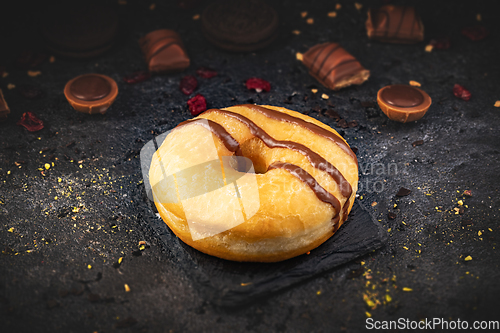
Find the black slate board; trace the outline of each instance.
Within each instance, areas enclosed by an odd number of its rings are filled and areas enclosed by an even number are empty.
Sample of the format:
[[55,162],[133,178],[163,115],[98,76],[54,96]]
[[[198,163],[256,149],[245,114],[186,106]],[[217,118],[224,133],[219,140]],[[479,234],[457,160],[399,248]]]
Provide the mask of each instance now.
[[327,241],[308,255],[304,255],[278,263],[244,263],[234,262],[207,255],[192,248],[177,238],[164,222],[154,214],[152,208],[144,207],[146,211],[143,217],[146,224],[154,230],[174,259],[192,280],[202,297],[206,300],[222,307],[229,307],[240,306],[265,297],[334,268],[379,248],[383,245],[386,239],[386,233],[379,224],[359,203],[355,202],[348,219],[340,229]]

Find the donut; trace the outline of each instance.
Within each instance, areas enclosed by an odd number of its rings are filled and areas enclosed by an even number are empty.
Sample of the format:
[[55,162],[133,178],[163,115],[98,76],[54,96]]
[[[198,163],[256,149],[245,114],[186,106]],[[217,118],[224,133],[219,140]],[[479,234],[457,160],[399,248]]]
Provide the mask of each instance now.
[[356,156],[347,143],[335,130],[317,120],[297,112],[280,107],[248,104],[219,109],[211,109],[194,118],[181,123],[169,133],[154,154],[149,168],[149,179],[156,208],[165,223],[186,244],[206,254],[233,261],[264,262],[275,262],[284,260],[309,252],[329,239],[346,220],[354,202],[358,183],[358,165]]

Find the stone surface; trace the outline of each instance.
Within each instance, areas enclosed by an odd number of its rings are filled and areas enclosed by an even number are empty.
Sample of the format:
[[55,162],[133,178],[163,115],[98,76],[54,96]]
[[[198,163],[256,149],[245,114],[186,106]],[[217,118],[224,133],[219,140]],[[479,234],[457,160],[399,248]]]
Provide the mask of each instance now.
[[[128,327],[135,332],[191,332],[196,331],[303,332],[358,331],[364,328],[368,312],[374,320],[441,318],[456,320],[497,320],[500,302],[499,209],[500,110],[492,106],[500,97],[500,68],[498,61],[499,30],[493,1],[456,2],[413,1],[425,23],[425,42],[413,45],[384,44],[368,40],[364,25],[368,1],[359,12],[351,2],[343,2],[336,18],[326,16],[335,7],[328,1],[302,2],[270,1],[280,13],[281,35],[273,45],[255,54],[229,54],[212,47],[202,36],[198,22],[191,17],[202,12],[203,4],[190,10],[179,10],[173,2],[158,2],[152,11],[143,1],[130,1],[118,7],[123,27],[119,41],[110,51],[96,59],[80,62],[60,58],[37,65],[42,74],[33,78],[14,66],[17,55],[28,46],[41,51],[34,27],[42,2],[2,16],[0,39],[0,63],[10,75],[0,79],[0,84],[12,113],[0,126],[0,315],[3,329],[14,332],[32,331],[99,332]],[[308,114],[338,129],[352,146],[357,148],[360,165],[360,200],[390,232],[386,247],[314,279],[244,308],[218,309],[200,297],[191,280],[151,230],[144,227],[136,204],[145,200],[138,151],[154,136],[191,117],[186,104],[188,97],[178,90],[180,79],[202,67],[211,67],[220,74],[212,79],[199,79],[198,92],[206,97],[209,108],[248,103],[279,105]],[[295,57],[316,43],[337,41],[371,71],[371,78],[362,85],[333,92],[320,86]],[[124,84],[121,77],[146,67],[137,42],[145,33],[168,25],[181,35],[193,64],[183,73],[159,76],[135,85]],[[68,79],[91,71],[111,76],[119,85],[119,96],[106,115],[77,114],[64,99],[63,88]],[[427,114],[419,122],[404,124],[389,121],[375,104],[377,90],[386,85],[412,81],[418,81],[434,101]],[[473,42],[460,35],[462,27],[475,24],[478,12],[491,33],[485,40]],[[15,124],[25,111],[34,111],[46,126],[41,132],[30,133]],[[26,99],[14,89],[7,89],[7,84],[40,86],[46,94],[38,100]],[[246,90],[244,81],[255,76],[270,81],[272,91],[260,94]],[[427,41],[442,35],[451,36],[451,49],[425,52]],[[451,93],[455,82],[465,86],[473,94],[469,102],[458,99]],[[358,126],[341,129],[335,119],[341,118],[345,122],[357,121]],[[395,196],[400,187],[412,190],[410,195],[399,198]],[[315,24],[307,24],[299,13],[306,11]],[[388,220],[388,212],[397,213],[396,219]],[[411,146],[417,140],[425,141],[421,146]],[[139,241],[145,241],[144,251],[139,249]],[[332,108],[340,117],[330,117]],[[470,189],[472,196],[462,194]]]

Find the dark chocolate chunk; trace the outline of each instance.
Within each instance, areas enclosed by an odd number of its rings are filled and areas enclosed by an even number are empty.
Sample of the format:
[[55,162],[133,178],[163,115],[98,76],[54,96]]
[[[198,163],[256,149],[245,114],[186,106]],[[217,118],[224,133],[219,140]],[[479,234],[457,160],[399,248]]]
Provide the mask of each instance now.
[[120,329],[123,328],[127,328],[132,326],[136,324],[137,322],[138,321],[134,318],[129,316],[129,317],[126,318],[117,322],[115,325],[115,327]]
[[175,31],[166,29],[161,29],[150,32],[139,40],[139,44],[143,53],[150,72],[156,72],[160,73],[169,72],[181,71],[190,66],[190,60],[180,37]]
[[24,97],[28,99],[35,99],[43,97],[44,93],[43,92],[39,87],[28,84],[23,84],[18,87],[18,89],[19,93]]
[[397,217],[397,214],[396,214],[392,212],[388,212],[388,219],[393,220]]
[[424,142],[423,140],[418,140],[412,143],[413,148],[414,147],[422,145]]
[[101,299],[100,296],[98,294],[90,293],[89,292],[88,297],[89,301],[94,303],[95,302],[101,301],[99,300]]
[[366,24],[368,38],[390,43],[415,43],[424,40],[424,28],[421,20],[413,7],[388,5],[385,5],[378,9],[372,9],[368,10],[368,17]]
[[312,47],[304,54],[302,62],[309,70],[309,74],[318,80],[322,84],[329,89],[336,90],[355,84],[361,84],[368,79],[370,72],[363,67],[357,60],[337,43],[323,43]]
[[401,197],[409,195],[411,192],[412,191],[403,187],[401,187],[397,193],[396,196]]
[[202,15],[201,20],[203,32],[208,41],[217,46],[226,50],[236,52],[251,52],[268,46],[277,36],[278,26],[279,20],[277,12],[264,1],[260,0],[242,0],[238,1],[230,0],[222,0],[211,3],[205,10]]
[[103,78],[99,76],[86,75],[80,77],[73,82],[70,87],[70,91],[73,96],[79,99],[86,101],[93,101],[101,99],[107,96],[111,92],[111,87],[108,81]]

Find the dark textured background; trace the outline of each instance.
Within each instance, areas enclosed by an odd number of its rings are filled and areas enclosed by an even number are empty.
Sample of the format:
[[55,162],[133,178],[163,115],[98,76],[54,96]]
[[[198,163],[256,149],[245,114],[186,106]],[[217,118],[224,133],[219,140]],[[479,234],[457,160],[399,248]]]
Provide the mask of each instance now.
[[[498,4],[494,1],[393,1],[416,5],[426,28],[425,42],[414,45],[390,45],[367,40],[365,33],[366,8],[383,2],[358,1],[364,5],[360,12],[346,0],[336,19],[325,15],[334,8],[336,1],[271,1],[280,12],[281,36],[271,47],[254,54],[229,54],[207,44],[192,16],[202,11],[204,3],[191,10],[179,10],[174,2],[156,2],[156,10],[149,10],[150,2],[132,1],[119,6],[122,30],[115,47],[103,56],[85,62],[57,58],[54,63],[45,62],[38,69],[43,73],[35,78],[11,65],[20,51],[25,48],[42,49],[35,25],[45,3],[16,2],[16,8],[2,8],[0,63],[10,75],[0,79],[0,85],[12,111],[7,121],[0,124],[0,320],[5,331],[108,332],[128,325],[133,332],[249,331],[326,332],[363,330],[368,313],[376,320],[419,319],[437,317],[460,320],[500,320],[499,218],[499,108],[492,107],[500,95]],[[215,79],[199,79],[199,91],[213,108],[250,102],[283,106],[308,114],[336,128],[335,121],[322,111],[332,107],[346,121],[357,120],[360,126],[339,131],[358,152],[362,188],[359,199],[389,232],[386,248],[244,308],[220,309],[205,301],[194,286],[188,272],[183,271],[151,229],[146,226],[138,208],[145,200],[138,153],[145,142],[190,117],[185,97],[177,87],[182,76],[194,73],[199,66],[210,66],[220,73]],[[339,42],[372,72],[369,82],[334,93],[320,86],[295,59],[295,54],[325,40]],[[193,65],[183,73],[156,77],[136,85],[125,85],[121,77],[145,66],[137,41],[139,37],[156,28],[172,28],[181,33]],[[361,102],[375,101],[377,90],[388,84],[403,83],[416,79],[434,100],[429,111],[421,121],[406,125],[389,121],[377,107],[362,107]],[[95,71],[112,77],[118,82],[120,91],[117,100],[105,116],[79,114],[70,108],[63,95],[63,87],[72,76]],[[473,42],[460,35],[461,27],[476,24],[476,13],[482,14],[482,22],[491,32],[484,41]],[[15,124],[26,110],[33,112],[45,122],[45,129],[32,134]],[[272,92],[258,94],[246,90],[242,82],[253,75],[271,82]],[[38,100],[26,100],[16,91],[23,82],[41,87],[46,95]],[[440,35],[449,35],[453,46],[448,50],[423,51],[430,38]],[[455,82],[466,86],[473,95],[468,103],[453,97],[452,89]],[[53,154],[58,158],[44,176],[39,171]],[[399,199],[394,196],[401,186],[411,189],[411,195]],[[311,26],[299,14],[306,10],[315,21]],[[458,200],[464,200],[464,214],[455,214]],[[387,173],[387,165],[394,163],[398,172]],[[138,250],[139,240],[148,242],[145,251]],[[387,220],[388,211],[398,214],[395,220]],[[411,147],[416,140],[424,140],[423,146]],[[327,102],[319,97],[323,92],[331,96]],[[462,196],[464,190],[472,190],[472,197]],[[8,91],[7,83],[14,83],[17,87]],[[319,88],[316,98],[309,89]],[[297,36],[290,32],[296,29],[302,32]],[[20,169],[14,162],[23,161]],[[132,289],[125,293],[124,284]]]

